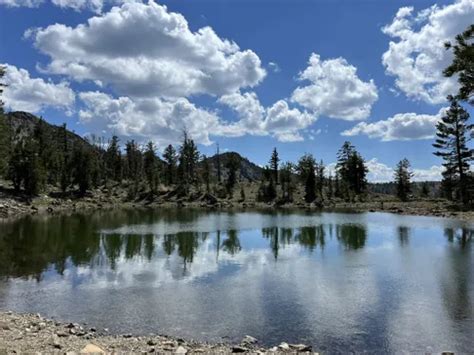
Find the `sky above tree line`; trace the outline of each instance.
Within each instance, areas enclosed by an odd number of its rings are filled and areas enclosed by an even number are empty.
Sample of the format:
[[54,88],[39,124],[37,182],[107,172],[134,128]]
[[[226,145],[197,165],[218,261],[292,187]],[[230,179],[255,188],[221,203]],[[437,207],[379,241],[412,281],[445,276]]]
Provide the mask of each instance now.
[[338,150],[345,140],[351,141],[368,162],[370,181],[392,181],[394,165],[405,156],[410,160],[417,180],[440,180],[441,160],[431,153],[435,126],[447,106],[446,96],[457,92],[456,78],[444,78],[441,71],[451,62],[452,54],[443,45],[474,21],[474,0],[440,1],[259,0],[134,1],[104,0],[0,0],[0,63],[6,66],[4,101],[8,110],[21,110],[41,115],[50,123],[63,124],[82,135],[93,134],[106,137],[118,135],[123,143],[130,138],[144,143],[152,139],[161,151],[167,144],[179,144],[184,129],[196,140],[202,153],[212,156],[218,142],[222,151],[236,151],[258,164],[266,164],[274,146],[278,149],[281,159],[295,161],[304,153],[310,153],[332,167]]

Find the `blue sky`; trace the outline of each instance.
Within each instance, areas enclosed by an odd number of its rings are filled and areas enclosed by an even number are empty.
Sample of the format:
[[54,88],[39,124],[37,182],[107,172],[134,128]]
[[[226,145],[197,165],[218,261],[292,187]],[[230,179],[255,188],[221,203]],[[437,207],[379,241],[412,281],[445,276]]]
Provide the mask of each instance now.
[[373,181],[390,180],[393,166],[405,156],[410,160],[419,180],[439,178],[441,160],[432,155],[433,126],[446,104],[443,97],[456,89],[456,81],[442,78],[440,72],[450,60],[450,53],[442,49],[442,43],[464,29],[474,19],[474,2],[470,0],[446,1],[382,1],[304,0],[210,1],[110,2],[105,0],[0,0],[0,63],[7,64],[5,101],[8,109],[31,111],[56,124],[66,122],[69,128],[81,134],[94,133],[108,137],[116,132],[123,139],[154,140],[160,148],[169,143],[176,143],[184,126],[198,142],[203,153],[212,154],[218,141],[222,150],[235,150],[259,164],[266,164],[273,147],[277,147],[282,159],[295,161],[307,151],[328,164],[335,161],[335,154],[345,140],[350,140],[367,160]]

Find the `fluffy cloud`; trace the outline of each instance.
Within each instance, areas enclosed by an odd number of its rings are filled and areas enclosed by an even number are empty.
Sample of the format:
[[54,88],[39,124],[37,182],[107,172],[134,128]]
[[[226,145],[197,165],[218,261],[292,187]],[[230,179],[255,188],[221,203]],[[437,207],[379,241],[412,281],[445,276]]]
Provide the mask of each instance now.
[[104,0],[51,0],[53,4],[62,8],[71,8],[77,11],[85,9],[88,9],[94,12],[99,13],[101,12],[104,5]]
[[8,86],[4,89],[3,97],[6,107],[12,110],[19,110],[31,112],[37,112],[48,106],[65,109],[69,110],[75,102],[75,95],[67,82],[62,82],[58,84],[47,82],[40,78],[31,78],[28,71],[8,64],[1,64],[7,68],[3,82]]
[[184,98],[171,101],[155,98],[148,98],[134,99],[127,97],[114,98],[107,94],[100,92],[82,92],[79,96],[85,107],[79,113],[80,120],[86,126],[97,132],[102,130],[122,136],[133,138],[143,142],[151,138],[161,147],[171,143],[175,143],[181,139],[183,130],[187,131],[196,142],[207,145],[211,143],[208,132],[218,131],[220,125],[218,117],[212,112],[197,107]]
[[[365,163],[369,171],[367,177],[369,182],[389,182],[393,181],[394,177],[394,169],[383,163],[379,162],[377,158],[372,158]],[[412,181],[439,181],[443,178],[441,174],[443,170],[443,166],[432,166],[427,169],[411,169],[414,174]],[[335,172],[336,163],[332,163],[327,166],[327,171],[334,176]]]
[[[367,161],[367,166],[369,170],[368,180],[372,182],[386,182],[393,181],[394,175],[394,169],[384,164],[379,162],[376,158],[372,158],[371,160]],[[441,174],[444,168],[440,166],[433,166],[427,169],[412,169],[414,175],[411,181],[438,181],[442,178]]]
[[111,86],[122,95],[137,97],[157,96],[169,98],[184,97],[197,94],[224,95],[242,88],[255,86],[265,77],[266,71],[262,68],[260,58],[251,50],[240,50],[236,43],[221,38],[209,27],[204,27],[195,32],[191,31],[186,20],[181,14],[169,12],[165,6],[159,5],[151,0],[147,4],[136,2],[127,2],[100,16],[92,17],[85,23],[73,28],[62,24],[56,24],[43,28],[26,31],[25,35],[32,38],[36,47],[52,59],[44,69],[45,72],[66,75],[76,80],[90,80]]
[[316,121],[316,116],[307,112],[303,112],[295,108],[290,108],[288,104],[285,100],[279,100],[269,107],[263,107],[255,93],[251,92],[249,93],[235,93],[221,97],[219,102],[228,106],[236,112],[240,119],[235,123],[223,128],[223,132],[236,136],[245,134],[262,135],[271,134],[279,140],[283,142],[291,142],[304,140],[299,131],[305,129]]
[[456,35],[462,32],[473,22],[474,14],[474,2],[470,0],[459,0],[453,4],[442,7],[435,5],[416,14],[413,13],[413,7],[401,7],[390,25],[383,27],[383,32],[395,39],[389,43],[389,49],[383,54],[382,61],[386,69],[387,73],[396,77],[395,85],[410,98],[422,100],[428,103],[436,104],[444,102],[447,95],[455,93],[457,89],[457,83],[455,78],[444,78],[442,72],[450,63],[452,59],[452,53],[444,49],[444,43],[448,40],[452,41]]
[[310,58],[308,67],[299,75],[299,79],[310,81],[309,85],[297,88],[292,95],[292,100],[309,109],[318,114],[346,120],[358,120],[367,118],[370,114],[373,103],[378,99],[377,88],[373,81],[365,82],[359,79],[357,75],[357,69],[351,65],[343,58],[330,59],[325,61],[321,61],[320,56],[313,53]]
[[25,7],[34,8],[39,6],[39,5],[43,3],[43,0],[0,0],[0,5],[6,6],[9,7]]
[[343,131],[340,135],[347,136],[366,135],[371,138],[377,138],[383,141],[403,140],[432,139],[435,135],[435,126],[447,109],[443,107],[437,114],[433,115],[410,113],[403,113],[397,114],[390,118],[372,123],[361,122],[350,129]]

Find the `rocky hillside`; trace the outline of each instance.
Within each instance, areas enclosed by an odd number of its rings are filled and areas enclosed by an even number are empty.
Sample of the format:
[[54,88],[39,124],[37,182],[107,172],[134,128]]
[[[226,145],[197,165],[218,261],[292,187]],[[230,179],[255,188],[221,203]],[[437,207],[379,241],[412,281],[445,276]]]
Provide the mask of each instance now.
[[[28,136],[32,135],[35,129],[40,122],[42,122],[46,135],[52,139],[57,144],[62,144],[63,136],[63,128],[60,126],[53,125],[30,113],[19,111],[6,113],[7,123],[11,128],[13,135],[13,139],[18,140]],[[83,144],[90,145],[84,138],[68,130],[66,130],[67,141],[70,146]]]
[[240,168],[239,175],[241,180],[251,182],[256,181],[260,179],[263,173],[263,168],[253,163],[239,154],[235,152],[227,152],[217,155],[217,154],[213,156],[208,158],[211,166],[213,176],[217,176],[217,172],[218,160],[220,160],[222,176],[222,179],[225,180],[227,176],[228,172],[226,165],[227,161],[233,158],[237,159],[240,163]]

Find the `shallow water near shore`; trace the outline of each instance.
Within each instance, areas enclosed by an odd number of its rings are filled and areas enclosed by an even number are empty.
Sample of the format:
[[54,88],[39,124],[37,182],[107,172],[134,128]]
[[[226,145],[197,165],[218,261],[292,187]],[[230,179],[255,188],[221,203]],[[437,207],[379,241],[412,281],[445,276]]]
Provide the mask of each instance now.
[[332,352],[364,351],[379,352],[437,352],[445,350],[469,353],[474,347],[474,281],[473,226],[451,219],[394,215],[385,213],[327,213],[280,211],[214,212],[182,209],[149,211],[113,211],[50,217],[29,217],[0,225],[0,309],[21,312],[36,312],[65,321],[83,322],[115,332],[137,334],[160,333],[197,340],[238,342],[244,335],[250,334],[266,345],[275,345],[282,341],[311,344],[315,351]]

